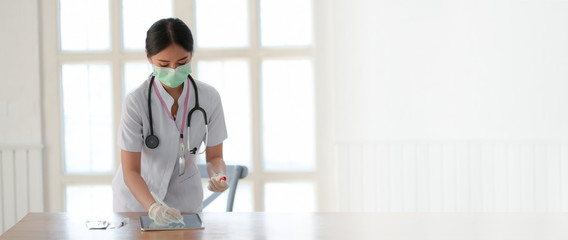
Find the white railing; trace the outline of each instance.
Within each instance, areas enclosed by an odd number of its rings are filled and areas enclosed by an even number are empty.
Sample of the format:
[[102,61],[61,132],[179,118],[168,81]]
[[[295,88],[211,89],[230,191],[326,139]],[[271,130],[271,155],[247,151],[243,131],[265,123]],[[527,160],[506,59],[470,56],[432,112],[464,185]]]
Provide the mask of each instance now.
[[562,142],[472,142],[468,141],[458,142],[401,142],[355,143],[338,144],[338,167],[339,207],[341,211],[432,212],[531,212],[568,211],[568,143]]
[[18,147],[6,147],[0,146],[0,233],[4,232],[25,216],[28,212],[41,212],[44,210],[43,193],[42,146]]

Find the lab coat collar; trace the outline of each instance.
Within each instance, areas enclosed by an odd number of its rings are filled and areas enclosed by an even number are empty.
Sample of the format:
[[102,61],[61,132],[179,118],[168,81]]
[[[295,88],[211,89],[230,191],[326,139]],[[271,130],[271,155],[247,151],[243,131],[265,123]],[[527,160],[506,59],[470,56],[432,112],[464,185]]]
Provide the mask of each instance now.
[[[161,96],[169,110],[171,110],[172,104],[173,106],[174,101],[173,97],[169,95],[169,94],[165,89],[161,83],[157,78],[154,78],[155,83],[156,81],[156,86]],[[187,91],[188,89],[187,84],[191,84],[189,82],[189,78],[186,78],[183,84],[183,89],[181,94],[179,98],[178,99],[178,109],[183,109],[183,107],[187,107],[184,104],[186,94],[188,94]]]

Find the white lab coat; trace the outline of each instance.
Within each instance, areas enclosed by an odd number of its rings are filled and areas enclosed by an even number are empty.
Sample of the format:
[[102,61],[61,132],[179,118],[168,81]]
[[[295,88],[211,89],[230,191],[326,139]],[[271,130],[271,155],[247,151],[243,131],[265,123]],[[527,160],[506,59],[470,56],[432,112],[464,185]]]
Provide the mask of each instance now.
[[[141,175],[150,190],[171,207],[176,208],[183,212],[201,212],[202,208],[203,191],[199,173],[195,163],[195,155],[189,153],[187,146],[187,140],[188,132],[187,123],[183,123],[185,151],[185,156],[189,156],[185,165],[186,170],[182,176],[178,176],[179,128],[182,125],[185,99],[188,83],[190,90],[187,113],[195,106],[195,92],[189,79],[185,80],[183,91],[178,100],[178,110],[175,123],[171,120],[153,88],[151,99],[154,133],[159,139],[159,147],[150,150],[144,143],[144,138],[150,134],[148,107],[148,94],[150,77],[136,89],[127,95],[123,104],[121,121],[118,133],[118,145],[121,149],[132,152],[141,152]],[[199,104],[206,111],[209,124],[209,134],[207,146],[215,146],[221,143],[227,138],[227,134],[222,105],[218,92],[211,86],[195,80],[199,95]],[[124,182],[122,167],[120,165],[112,183],[113,195],[113,211],[118,212],[142,212],[146,211],[134,197]],[[198,147],[205,138],[205,132],[204,119],[200,111],[195,111],[191,118],[191,148]],[[169,110],[173,104],[174,100],[165,90],[156,77],[155,79],[156,87]]]

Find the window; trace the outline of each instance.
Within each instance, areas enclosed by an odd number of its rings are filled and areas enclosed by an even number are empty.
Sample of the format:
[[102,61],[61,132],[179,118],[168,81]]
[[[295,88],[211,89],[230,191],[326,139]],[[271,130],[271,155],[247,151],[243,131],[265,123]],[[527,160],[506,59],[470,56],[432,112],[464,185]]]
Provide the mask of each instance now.
[[[50,169],[48,176],[50,189],[48,210],[53,211],[105,211],[112,203],[96,204],[112,199],[111,181],[120,162],[120,152],[115,141],[124,96],[144,82],[152,71],[144,52],[146,31],[156,20],[167,17],[182,18],[194,33],[196,50],[192,62],[195,78],[215,87],[221,95],[229,137],[224,143],[224,154],[226,163],[245,165],[249,168],[249,177],[240,181],[234,211],[288,211],[289,203],[296,199],[294,194],[301,194],[306,204],[294,211],[317,211],[316,199],[315,104],[312,22],[313,17],[312,0],[142,0],[47,0],[44,6],[44,26],[57,34],[47,35],[45,47],[60,46],[48,51],[56,61],[43,61],[47,69],[60,69],[45,72],[47,84],[56,84],[62,87],[52,90],[57,99],[45,97],[50,102],[48,111],[61,113],[61,121],[54,121],[47,127],[51,142],[59,142],[61,151],[49,151],[50,164],[62,166]],[[204,211],[223,211],[226,193]]]
[[111,106],[112,94],[110,68],[109,64],[63,64],[61,72],[63,112],[64,116],[64,125],[65,173],[69,174],[92,173],[110,173],[114,171],[113,147],[112,104]]
[[[46,42],[56,41],[59,48],[54,50],[52,58],[59,59],[53,67],[59,69],[58,73],[46,73],[46,79],[58,79],[56,84],[60,86],[58,104],[50,104],[49,112],[61,112],[62,119],[59,126],[54,125],[47,127],[56,134],[59,128],[62,133],[59,138],[51,142],[60,142],[62,151],[49,156],[53,163],[62,166],[49,172],[48,177],[56,181],[50,181],[49,201],[53,204],[47,207],[52,211],[66,210],[73,212],[93,213],[100,211],[112,211],[112,193],[110,185],[120,161],[120,152],[115,142],[120,116],[123,97],[143,82],[152,71],[144,55],[144,41],[147,28],[158,19],[173,16],[173,1],[131,0],[112,1],[108,0],[47,0],[43,6],[51,12],[44,17],[49,21],[49,16],[56,16],[59,24],[50,26],[56,28],[53,32],[60,33],[53,39],[46,39]],[[121,24],[116,24],[119,18]],[[46,65],[52,64],[50,60]]]
[[[223,102],[229,136],[224,145],[224,152],[226,164],[243,164],[249,168],[249,176],[239,183],[246,187],[243,191],[252,191],[253,196],[242,197],[237,195],[237,205],[240,197],[254,200],[253,211],[287,211],[290,202],[297,198],[298,190],[305,201],[309,203],[294,211],[317,211],[315,192],[316,188],[315,119],[315,96],[313,67],[312,0],[227,0],[219,1],[195,0],[195,31],[197,47],[194,62],[197,66],[196,78],[214,86],[220,92]],[[209,207],[208,211],[218,211],[224,209],[224,205]],[[242,193],[239,185],[238,195]]]
[[[240,59],[217,60],[219,61],[208,60],[198,61],[197,78],[205,80],[219,91],[222,101],[229,137],[223,144],[223,151],[227,162],[233,164],[245,165],[251,168],[252,164],[252,144],[251,102],[249,64],[248,60]],[[239,156],[237,158],[231,156]]]
[[249,42],[248,5],[248,0],[218,0],[214,1],[206,0],[196,0],[195,22],[197,23],[195,35],[198,48],[237,48],[250,46]]
[[[314,93],[311,61],[307,59],[288,59],[284,60],[267,59],[262,61],[261,69],[262,73],[261,78],[262,84],[261,95],[262,111],[263,165],[265,170],[272,171],[315,171],[315,151],[314,98]],[[288,73],[293,70],[293,78]]]
[[312,14],[311,1],[305,0],[260,0],[260,10],[261,42],[263,47],[287,47],[310,46],[312,43]]
[[98,51],[110,49],[110,35],[109,12],[109,1],[83,0],[61,0],[59,5],[60,7],[59,17],[60,29],[60,49],[63,51]]
[[122,22],[122,41],[123,50],[144,51],[146,32],[153,23],[159,19],[173,17],[172,9],[172,0],[121,0],[122,4],[122,12],[121,16]]

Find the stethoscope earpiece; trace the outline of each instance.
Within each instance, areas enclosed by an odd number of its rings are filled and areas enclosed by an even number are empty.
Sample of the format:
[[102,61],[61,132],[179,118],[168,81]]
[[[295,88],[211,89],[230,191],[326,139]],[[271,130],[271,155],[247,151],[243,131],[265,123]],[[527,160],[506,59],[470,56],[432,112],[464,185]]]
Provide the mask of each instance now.
[[145,142],[146,146],[151,149],[155,149],[159,144],[159,140],[157,136],[153,135],[150,135],[146,137]]

